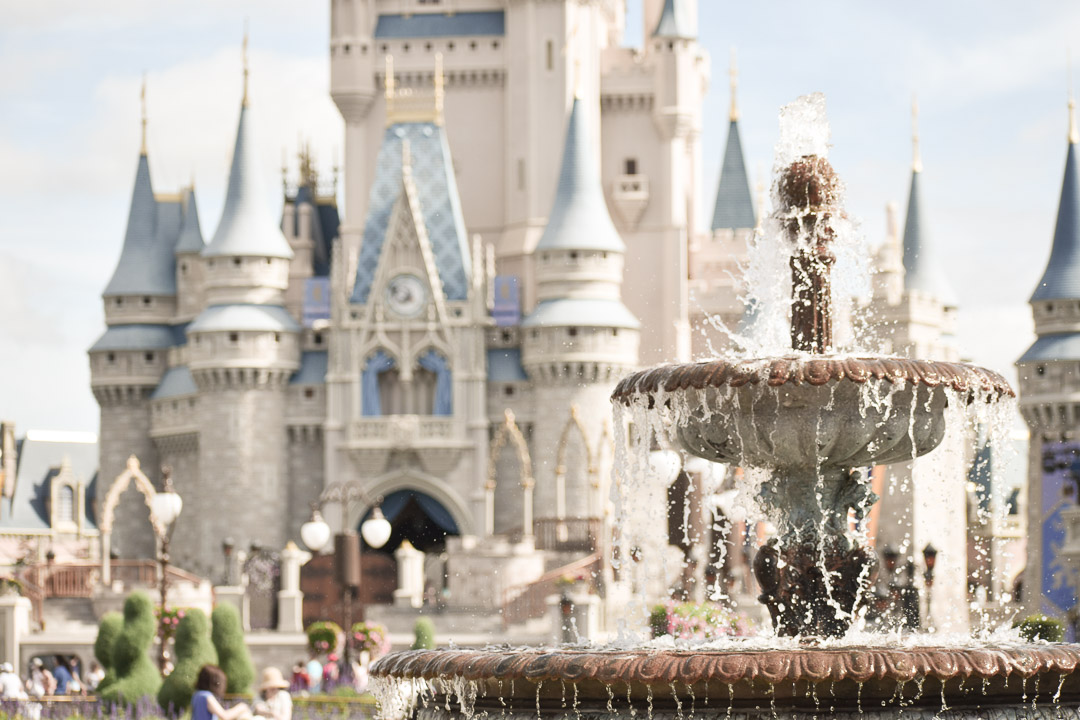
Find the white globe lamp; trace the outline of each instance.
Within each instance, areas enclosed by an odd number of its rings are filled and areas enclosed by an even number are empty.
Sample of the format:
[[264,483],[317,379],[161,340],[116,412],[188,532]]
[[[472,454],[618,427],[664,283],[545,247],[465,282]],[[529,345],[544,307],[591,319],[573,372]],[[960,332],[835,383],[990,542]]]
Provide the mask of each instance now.
[[330,528],[317,509],[313,509],[312,516],[310,520],[302,525],[300,531],[302,541],[309,550],[314,553],[318,553],[324,549],[328,544],[331,536],[331,532]]
[[369,547],[377,549],[383,547],[391,537],[392,529],[390,522],[384,516],[379,505],[372,510],[371,516],[361,525],[361,534],[365,542]]

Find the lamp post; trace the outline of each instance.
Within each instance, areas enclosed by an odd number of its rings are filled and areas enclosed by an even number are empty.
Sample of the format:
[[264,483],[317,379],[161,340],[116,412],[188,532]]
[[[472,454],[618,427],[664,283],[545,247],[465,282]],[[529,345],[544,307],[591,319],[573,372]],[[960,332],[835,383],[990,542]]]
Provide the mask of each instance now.
[[232,570],[232,557],[235,547],[235,542],[232,537],[226,537],[222,542],[222,550],[225,562],[224,583],[227,586],[232,586],[233,573]]
[[[159,560],[160,566],[160,575],[159,586],[162,616],[167,608],[169,549],[172,525],[182,510],[182,498],[174,490],[171,479],[171,469],[166,466],[162,468],[163,480],[163,491],[155,493],[151,501],[152,523],[160,544]],[[166,641],[167,637],[164,623],[160,623],[161,645],[159,655],[159,669],[164,673],[166,661]]]
[[938,550],[929,542],[922,551],[925,567],[924,576],[924,580],[926,591],[926,617],[928,626],[932,626],[931,605],[932,588],[934,583],[934,572]]
[[352,674],[351,656],[352,633],[352,605],[361,582],[360,547],[359,538],[355,532],[346,530],[348,521],[348,508],[351,501],[360,500],[374,506],[368,519],[362,524],[360,533],[368,546],[377,549],[383,547],[390,538],[392,527],[381,511],[379,501],[373,502],[369,494],[355,483],[338,483],[328,487],[313,506],[311,519],[301,526],[301,539],[311,552],[318,554],[330,543],[331,531],[320,512],[320,507],[329,502],[339,502],[341,507],[341,531],[334,539],[336,572],[337,578],[344,588],[343,597],[345,628],[344,666],[341,677],[351,680]]

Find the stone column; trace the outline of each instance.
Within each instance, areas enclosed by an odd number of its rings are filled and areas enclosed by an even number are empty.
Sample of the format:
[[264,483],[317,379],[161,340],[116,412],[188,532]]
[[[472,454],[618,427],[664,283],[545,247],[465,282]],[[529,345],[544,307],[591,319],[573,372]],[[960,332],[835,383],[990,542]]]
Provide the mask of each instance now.
[[300,567],[312,558],[311,554],[300,549],[290,540],[280,554],[281,564],[281,589],[278,593],[278,631],[284,633],[303,633],[303,594],[300,589]]
[[20,668],[20,646],[22,639],[28,635],[30,628],[29,622],[31,607],[31,601],[27,598],[16,595],[0,596],[0,662],[11,662],[16,668]]
[[398,587],[394,592],[394,605],[401,607],[409,607],[418,608],[422,606],[424,589],[424,553],[413,547],[406,539],[394,553],[398,570]]
[[245,632],[250,631],[250,602],[246,592],[246,588],[242,586],[215,586],[214,591],[215,603],[230,604],[236,607],[241,616],[242,626]]

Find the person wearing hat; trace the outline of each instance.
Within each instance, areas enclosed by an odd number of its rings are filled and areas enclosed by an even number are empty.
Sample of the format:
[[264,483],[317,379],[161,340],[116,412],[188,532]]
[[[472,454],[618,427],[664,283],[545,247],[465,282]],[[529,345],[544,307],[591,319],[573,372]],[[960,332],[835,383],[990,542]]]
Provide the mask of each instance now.
[[268,667],[263,670],[259,689],[262,699],[253,707],[257,717],[266,720],[292,720],[292,701],[288,690],[289,684],[284,678],[280,670],[276,667]]
[[0,698],[7,700],[26,700],[28,696],[23,688],[22,683],[18,675],[14,673],[14,668],[11,663],[5,662],[0,665]]

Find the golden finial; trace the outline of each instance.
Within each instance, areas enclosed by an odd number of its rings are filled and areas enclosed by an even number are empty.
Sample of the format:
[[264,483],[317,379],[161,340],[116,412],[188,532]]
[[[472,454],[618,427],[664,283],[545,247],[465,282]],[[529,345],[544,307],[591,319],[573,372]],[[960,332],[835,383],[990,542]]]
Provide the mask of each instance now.
[[144,72],[140,93],[141,111],[141,136],[140,155],[147,155],[147,126],[146,77]]
[[245,17],[244,26],[244,33],[242,46],[243,62],[243,91],[242,104],[245,108],[249,105],[248,90],[249,71],[248,52],[249,34],[248,25],[248,21]]
[[1068,140],[1071,145],[1080,142],[1080,132],[1078,132],[1075,109],[1076,109],[1076,103],[1073,94],[1071,64],[1071,49],[1067,49],[1068,83],[1069,101],[1068,99],[1069,117],[1069,127]]
[[401,147],[402,159],[402,165],[403,173],[411,173],[411,145],[408,138],[403,138]]
[[917,97],[913,95],[912,106],[913,152],[913,159],[912,168],[914,172],[922,172],[922,166],[918,125],[918,119],[919,109]]
[[436,53],[435,58],[435,69],[433,81],[434,85],[436,124],[443,125],[444,90],[443,57],[441,53]]
[[730,52],[730,66],[729,70],[730,84],[730,108],[729,117],[730,121],[734,122],[738,120],[739,116],[736,99],[736,93],[738,81],[737,74],[737,66],[736,49],[733,47]]

